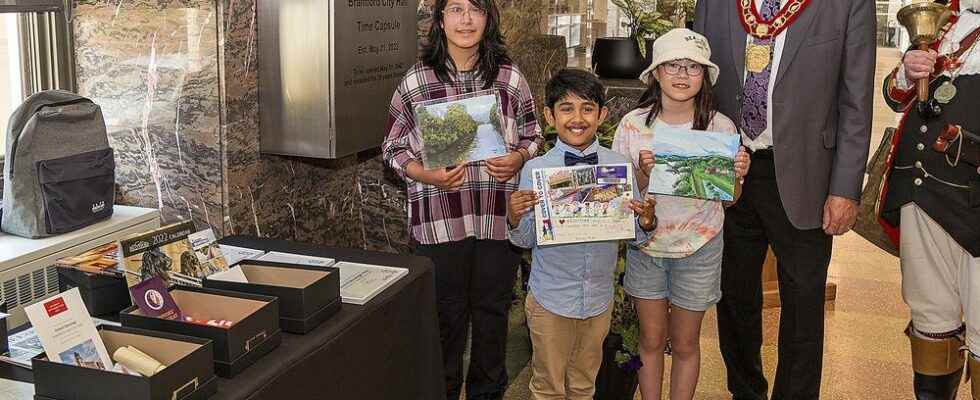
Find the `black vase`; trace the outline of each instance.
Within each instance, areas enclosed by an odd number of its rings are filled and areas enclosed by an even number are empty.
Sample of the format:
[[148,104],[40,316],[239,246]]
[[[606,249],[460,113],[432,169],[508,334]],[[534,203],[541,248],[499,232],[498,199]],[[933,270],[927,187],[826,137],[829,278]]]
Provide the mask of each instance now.
[[604,37],[595,39],[592,56],[594,73],[603,78],[614,79],[637,79],[642,72],[649,66],[652,60],[652,49],[653,39],[646,39],[646,54],[641,56],[638,45],[633,38],[615,37]]
[[616,334],[610,333],[606,338],[603,344],[603,360],[597,376],[596,385],[596,391],[594,395],[594,400],[633,400],[638,386],[638,376],[636,372],[628,372],[619,367],[615,359],[616,353],[622,346],[622,337]]

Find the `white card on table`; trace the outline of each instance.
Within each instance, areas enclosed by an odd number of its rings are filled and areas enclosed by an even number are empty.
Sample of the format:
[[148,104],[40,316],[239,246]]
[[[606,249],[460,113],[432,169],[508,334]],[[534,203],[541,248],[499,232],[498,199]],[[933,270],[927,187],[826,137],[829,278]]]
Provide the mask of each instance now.
[[39,338],[49,360],[83,367],[109,370],[113,369],[113,363],[92,319],[89,315],[77,287],[63,293],[53,296],[24,308],[26,315],[31,322]]

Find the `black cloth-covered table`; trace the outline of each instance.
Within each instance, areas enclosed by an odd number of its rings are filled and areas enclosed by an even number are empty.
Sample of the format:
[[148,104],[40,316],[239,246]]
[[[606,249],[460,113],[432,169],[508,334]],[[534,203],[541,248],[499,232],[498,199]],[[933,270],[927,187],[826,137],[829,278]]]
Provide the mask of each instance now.
[[[318,246],[278,240],[239,236],[223,238],[220,243],[235,246],[332,258],[338,260],[409,268],[409,273],[363,306],[344,304],[339,312],[306,335],[283,334],[282,344],[233,379],[218,379],[218,392],[212,400],[269,399],[361,399],[445,399],[445,393],[436,309],[432,261],[421,257]],[[0,377],[27,381],[24,373],[15,374],[8,365],[0,365]]]

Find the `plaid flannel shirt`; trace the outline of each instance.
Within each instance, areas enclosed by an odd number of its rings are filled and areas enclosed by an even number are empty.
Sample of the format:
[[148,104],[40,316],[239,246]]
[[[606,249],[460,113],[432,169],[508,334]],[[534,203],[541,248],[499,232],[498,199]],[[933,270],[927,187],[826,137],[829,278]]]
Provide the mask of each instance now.
[[[459,189],[449,191],[416,181],[407,176],[405,168],[413,160],[420,163],[422,146],[413,111],[413,103],[483,90],[484,82],[474,71],[451,75],[451,82],[440,82],[434,70],[419,62],[407,71],[391,100],[386,137],[383,144],[383,158],[407,183],[409,226],[412,237],[422,244],[435,244],[462,240],[468,237],[480,239],[507,240],[506,215],[508,194],[517,190],[519,174],[506,182],[500,183],[488,174],[484,162],[470,162],[465,169],[465,181]],[[492,87],[500,97],[502,113],[516,122],[516,129],[508,129],[502,134],[511,151],[524,147],[532,157],[543,140],[537,120],[531,91],[523,76],[513,65],[502,65]]]

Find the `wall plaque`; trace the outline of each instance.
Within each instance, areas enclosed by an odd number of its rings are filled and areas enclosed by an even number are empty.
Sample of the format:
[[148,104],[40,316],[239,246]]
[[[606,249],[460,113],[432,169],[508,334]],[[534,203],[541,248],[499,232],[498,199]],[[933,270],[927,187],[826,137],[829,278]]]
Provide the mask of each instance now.
[[384,137],[390,99],[404,72],[416,62],[417,44],[417,0],[278,0],[259,2],[258,19],[258,51],[261,152],[265,153],[323,158],[337,158],[380,146]]

